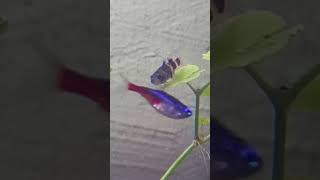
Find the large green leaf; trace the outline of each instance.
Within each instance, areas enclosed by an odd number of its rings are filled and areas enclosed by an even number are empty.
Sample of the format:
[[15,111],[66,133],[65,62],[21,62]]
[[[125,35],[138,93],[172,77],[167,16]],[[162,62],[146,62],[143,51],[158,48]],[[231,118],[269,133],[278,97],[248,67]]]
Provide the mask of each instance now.
[[0,34],[6,32],[8,27],[8,21],[5,19],[0,17]]
[[294,101],[291,105],[291,107],[309,111],[320,111],[320,76],[318,76],[318,77],[307,85],[298,95]]
[[302,29],[301,25],[290,28],[287,28],[284,20],[279,16],[267,11],[252,11],[232,18],[216,30],[216,34],[212,35],[213,39],[211,39],[212,45],[215,51],[215,63],[212,71],[216,72],[231,67],[242,67],[260,60],[266,56],[273,54],[285,46],[292,35],[295,34]]
[[183,66],[182,67],[176,70],[174,76],[171,81],[169,81],[165,88],[170,88],[178,85],[181,84],[187,83],[199,77],[201,72],[205,70],[200,70],[200,68],[199,67],[195,65],[189,65],[191,64]]

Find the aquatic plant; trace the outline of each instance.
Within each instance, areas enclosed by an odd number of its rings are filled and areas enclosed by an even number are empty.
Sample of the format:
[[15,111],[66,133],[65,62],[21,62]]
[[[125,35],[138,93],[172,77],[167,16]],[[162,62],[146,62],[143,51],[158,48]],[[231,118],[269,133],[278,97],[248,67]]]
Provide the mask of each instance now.
[[[211,38],[210,45],[214,50],[215,61],[211,73],[212,79],[218,73],[230,68],[236,68],[245,70],[255,81],[267,96],[273,107],[274,112],[273,127],[273,161],[272,180],[283,180],[288,177],[285,176],[285,148],[287,113],[293,108],[299,108],[305,110],[320,111],[320,65],[318,64],[290,86],[272,87],[259,73],[255,68],[254,65],[266,59],[267,57],[276,53],[286,46],[290,40],[303,30],[303,25],[297,25],[292,27],[288,26],[283,18],[269,11],[250,11],[229,19],[224,23],[212,28],[213,23],[211,23]],[[205,95],[210,96],[210,84],[208,83],[200,89],[196,89],[190,85],[189,81],[193,80],[199,77],[199,69],[194,65],[190,65],[176,72],[179,78],[168,84],[170,88],[178,84],[187,84],[192,90],[196,97],[195,130],[195,135],[194,140],[169,168],[160,180],[167,179],[176,168],[192,151],[197,145],[196,141],[201,144],[207,141],[211,137],[209,135],[202,139],[198,137],[198,130],[199,122],[205,122],[204,124],[210,123],[210,119],[205,119],[199,118],[199,99],[201,95]],[[203,55],[204,59],[210,60],[210,52]]]
[[[199,126],[206,126],[210,124],[210,118],[200,117],[200,98],[203,96],[210,96],[210,81],[208,82],[200,88],[196,88],[192,86],[191,81],[197,79],[204,70],[202,70],[196,65],[189,64],[180,68],[175,71],[174,76],[166,85],[164,89],[172,88],[178,85],[185,84],[191,89],[195,96],[195,104],[194,127],[194,138],[192,142],[182,153],[172,164],[161,178],[161,180],[166,180],[172,173],[183,161],[193,150],[196,147],[204,148],[200,145],[207,142],[210,138],[210,134],[206,135],[199,135]],[[210,61],[210,51],[203,55],[203,59]],[[210,157],[209,153],[206,154]]]
[[225,23],[215,27],[211,27],[211,46],[213,47],[215,55],[214,65],[211,71],[212,78],[218,73],[224,70],[231,68],[241,69],[245,70],[264,92],[273,106],[274,113],[273,126],[273,159],[272,180],[281,180],[294,178],[285,176],[285,147],[287,115],[292,108],[309,111],[320,111],[320,64],[318,64],[307,72],[296,81],[289,86],[284,85],[279,87],[273,87],[264,79],[256,69],[254,65],[264,60],[269,56],[274,54],[287,45],[290,39],[303,30],[303,25],[297,25],[289,28],[283,18],[269,11],[250,11],[228,19]]

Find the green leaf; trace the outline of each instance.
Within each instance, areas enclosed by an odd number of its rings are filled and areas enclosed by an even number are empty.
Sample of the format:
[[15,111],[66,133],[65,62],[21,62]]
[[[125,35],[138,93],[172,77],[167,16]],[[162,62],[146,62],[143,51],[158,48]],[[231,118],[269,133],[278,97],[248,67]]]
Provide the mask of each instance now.
[[205,61],[206,60],[210,61],[210,51],[208,51],[208,52],[202,55],[202,57]]
[[194,65],[186,65],[176,70],[174,76],[171,81],[168,82],[168,84],[166,84],[165,88],[170,88],[178,85],[181,84],[187,83],[199,77],[201,72],[205,71],[200,69],[198,66]]
[[215,51],[215,64],[212,70],[215,72],[223,70],[227,68],[239,68],[258,61],[265,57],[275,53],[285,46],[290,38],[302,29],[301,25],[290,28],[286,27],[285,21],[279,16],[267,11],[252,11],[232,18],[216,30],[216,35],[211,41]]
[[8,21],[5,19],[0,17],[0,34],[1,34],[7,31],[8,27]]
[[205,126],[210,124],[210,119],[208,118],[200,117],[199,120],[199,125],[201,126]]
[[320,111],[320,76],[318,76],[315,80],[311,81],[298,95],[294,101],[291,105],[291,107],[303,110],[310,111]]
[[209,86],[205,88],[206,89],[202,92],[201,96],[210,96],[210,84]]

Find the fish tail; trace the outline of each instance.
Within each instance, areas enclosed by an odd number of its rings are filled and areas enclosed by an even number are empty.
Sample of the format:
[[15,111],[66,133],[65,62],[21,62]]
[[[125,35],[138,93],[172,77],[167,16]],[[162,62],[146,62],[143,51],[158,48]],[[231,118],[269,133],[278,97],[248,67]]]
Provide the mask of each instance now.
[[26,39],[30,43],[32,48],[34,49],[45,64],[46,64],[48,73],[46,76],[50,76],[50,84],[53,88],[55,92],[64,92],[76,94],[90,99],[100,105],[104,110],[108,112],[110,111],[109,102],[109,88],[110,84],[108,79],[103,79],[88,77],[84,75],[70,69],[65,66],[62,62],[63,58],[58,55],[49,47],[49,43],[45,41],[43,34],[40,32],[35,32],[26,37]]
[[140,88],[140,86],[138,86],[132,83],[121,73],[119,73],[122,80],[124,83],[126,91],[127,90],[139,92]]
[[88,77],[75,71],[71,70],[67,68],[62,68],[59,72],[57,76],[57,86],[59,90],[63,92],[72,93],[83,96],[90,99],[100,105],[101,108],[108,112],[110,112],[110,108],[109,104],[110,98],[109,91],[110,83],[108,79],[102,79],[90,77]]

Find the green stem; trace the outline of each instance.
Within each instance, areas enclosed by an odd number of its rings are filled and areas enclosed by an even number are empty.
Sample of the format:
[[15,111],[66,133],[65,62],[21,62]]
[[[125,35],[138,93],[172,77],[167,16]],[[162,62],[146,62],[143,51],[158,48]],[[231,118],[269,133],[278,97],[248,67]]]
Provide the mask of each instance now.
[[313,80],[320,74],[320,65],[318,64],[304,75],[296,82],[292,85],[294,86],[286,92],[283,93],[277,89],[270,86],[254,69],[251,65],[244,68],[250,76],[254,79],[259,86],[265,93],[273,105],[275,116],[273,124],[273,159],[272,180],[284,180],[285,176],[285,155],[286,135],[287,111],[290,105],[294,100],[301,90]]
[[187,84],[191,90],[192,90],[195,95],[197,94],[197,92],[195,88],[189,83],[187,83]]
[[286,104],[282,102],[285,96],[269,85],[257,72],[252,66],[246,66],[245,69],[249,75],[253,78],[261,89],[262,89],[269,99],[273,106],[274,111],[275,115],[273,125],[273,163],[272,176],[272,180],[284,180],[284,173],[285,151],[286,129],[286,123],[287,119],[286,112]]
[[198,131],[199,116],[200,102],[200,96],[201,94],[208,85],[210,85],[210,82],[200,89],[196,89],[189,83],[187,83],[187,84],[191,90],[192,90],[196,97],[195,117],[195,128],[194,139],[193,143],[186,148],[183,153],[179,155],[179,156],[168,169],[165,173],[161,178],[160,180],[167,180],[167,179],[172,173],[183,161],[192,151],[197,145],[198,144],[202,144],[206,142],[210,139],[210,135],[209,135],[202,139],[199,138]]
[[199,111],[200,107],[199,109],[200,103],[200,95],[198,92],[196,95],[196,103],[195,116],[194,129],[195,127],[194,132],[194,138],[195,140],[199,139],[198,129],[199,119]]
[[195,112],[194,127],[194,139],[197,140],[198,138],[198,129],[199,117],[200,101],[200,94],[201,94],[199,89],[195,89],[190,83],[187,83],[187,84],[189,87],[194,93],[196,97]]
[[193,143],[188,146],[183,153],[179,155],[179,156],[174,162],[168,169],[165,173],[161,178],[160,180],[167,180],[167,179],[171,174],[181,163],[192,151],[193,149],[196,145],[197,144],[193,142]]
[[286,137],[286,133],[287,115],[286,108],[276,107],[275,108],[275,116],[273,124],[273,153],[272,180],[284,180],[285,176],[285,151]]
[[244,68],[249,75],[255,80],[258,85],[265,93],[271,101],[273,101],[275,96],[275,91],[273,87],[269,85],[269,83],[265,81],[259,73],[254,69],[252,65],[249,65]]
[[[160,180],[167,180],[168,178],[172,173],[185,159],[192,151],[197,145],[197,140],[195,140],[186,148],[172,164],[161,178]],[[199,144],[202,144],[206,142],[210,139],[210,134],[203,139],[199,141],[198,140]]]

